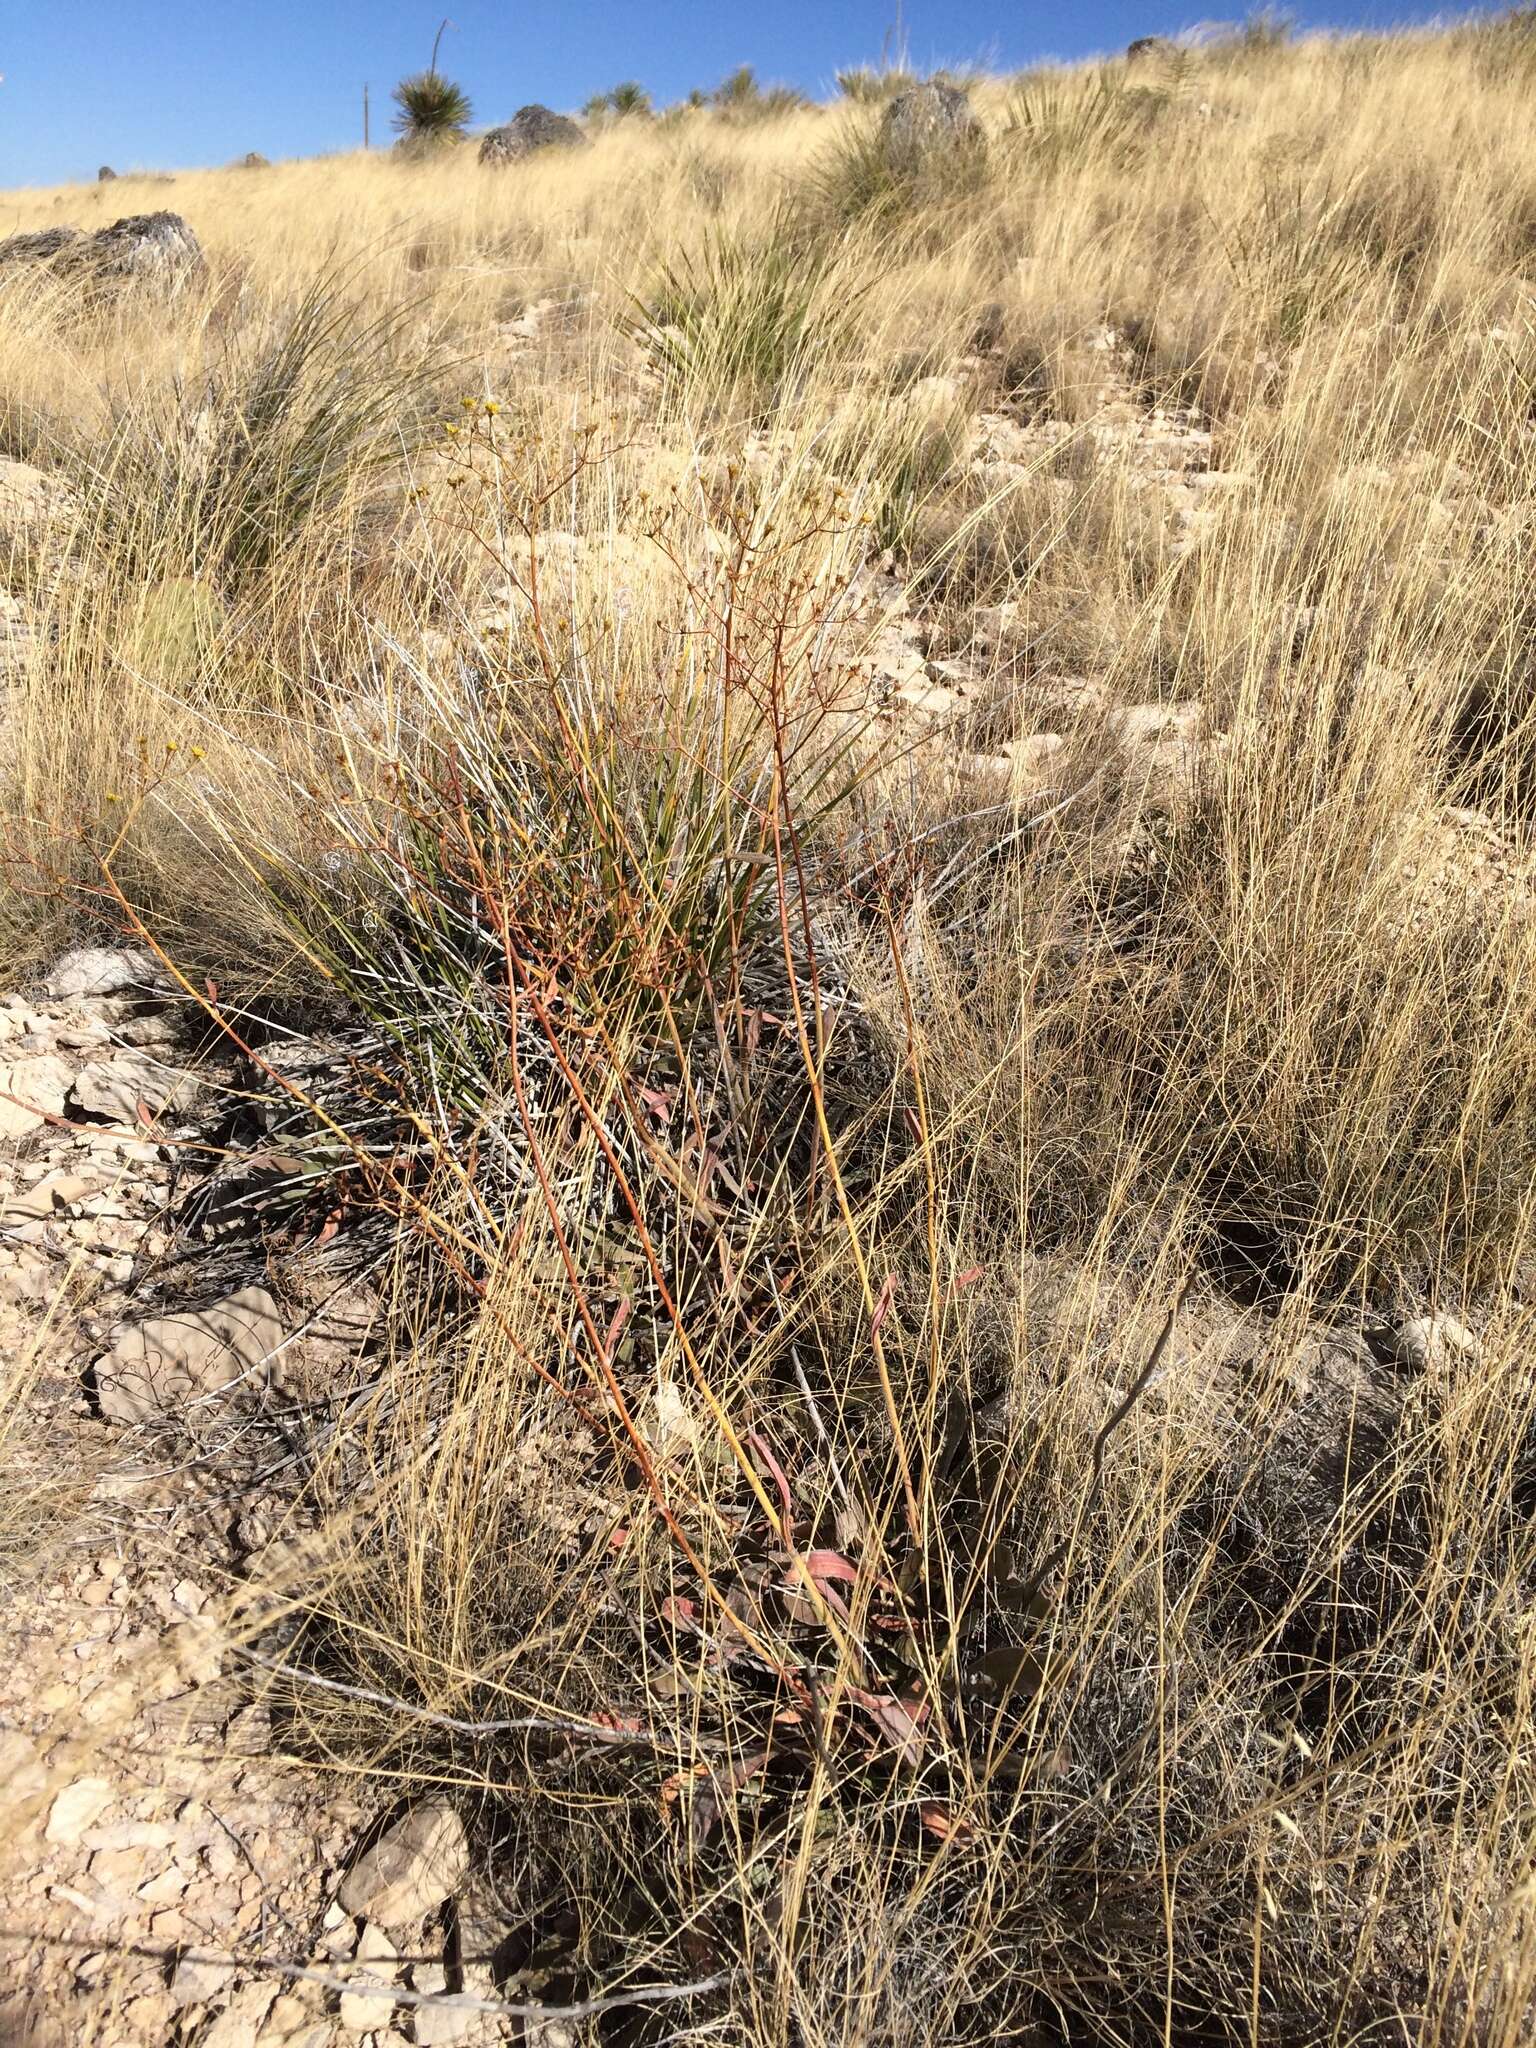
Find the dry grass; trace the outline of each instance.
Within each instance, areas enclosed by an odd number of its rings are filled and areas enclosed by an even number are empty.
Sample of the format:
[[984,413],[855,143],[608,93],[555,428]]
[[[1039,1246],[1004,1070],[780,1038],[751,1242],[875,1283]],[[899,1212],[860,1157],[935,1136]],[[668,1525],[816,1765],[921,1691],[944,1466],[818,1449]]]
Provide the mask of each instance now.
[[[72,487],[53,545],[15,551],[11,578],[48,623],[10,703],[9,928],[29,956],[89,916],[131,921],[228,1006],[335,1025],[358,1057],[288,1106],[395,1278],[383,1376],[319,1442],[302,1510],[316,1530],[287,1589],[290,1741],[341,1769],[461,1787],[518,1937],[555,1943],[572,1983],[730,1981],[623,2037],[765,2042],[1521,2043],[1533,2027],[1532,1249],[1531,528],[1536,218],[1528,17],[1445,34],[1302,44],[1239,38],[1154,71],[985,83],[988,167],[893,187],[856,110],[612,125],[589,153],[510,171],[356,158],[111,187],[113,211],[171,200],[209,251],[210,289],[173,312],[0,292],[0,438]],[[939,653],[973,677],[962,713],[927,738],[870,716],[863,677],[870,560],[883,547]],[[1206,430],[1223,487],[1170,483],[1132,443],[1155,407]],[[1150,783],[1116,714],[1183,705],[1199,745]],[[1481,1339],[1415,1369],[1374,1360],[1404,1317],[1453,1310]],[[1057,732],[1050,792],[995,781],[1000,746]],[[12,196],[17,228],[108,206],[79,192]],[[1016,430],[1012,464],[972,460],[979,412]]]

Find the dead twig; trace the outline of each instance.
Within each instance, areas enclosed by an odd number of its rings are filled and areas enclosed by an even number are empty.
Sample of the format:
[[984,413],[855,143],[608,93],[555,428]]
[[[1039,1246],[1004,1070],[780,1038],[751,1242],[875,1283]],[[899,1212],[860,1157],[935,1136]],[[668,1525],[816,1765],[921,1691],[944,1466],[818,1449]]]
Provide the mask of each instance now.
[[502,1734],[533,1732],[552,1734],[610,1747],[642,1747],[661,1750],[669,1746],[647,1730],[611,1728],[592,1722],[547,1715],[528,1715],[497,1719],[477,1720],[449,1715],[381,1691],[335,1680],[268,1657],[251,1649],[237,1646],[235,1653],[259,1668],[305,1686],[379,1707],[444,1730],[479,1740]]

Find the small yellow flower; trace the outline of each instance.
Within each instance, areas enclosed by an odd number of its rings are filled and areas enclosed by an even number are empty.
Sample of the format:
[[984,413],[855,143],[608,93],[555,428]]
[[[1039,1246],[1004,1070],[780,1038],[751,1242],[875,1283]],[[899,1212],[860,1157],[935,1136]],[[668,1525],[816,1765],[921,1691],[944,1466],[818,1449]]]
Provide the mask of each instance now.
[[177,751],[179,747],[179,742],[173,739],[165,741],[165,750],[167,754],[171,754]]
[[122,801],[121,795],[113,790],[106,793],[106,801],[110,804],[116,804]]
[[465,396],[461,398],[461,408],[467,412],[475,411],[477,402],[472,396]]
[[196,760],[202,760],[205,756],[205,749],[200,746],[194,745],[190,750],[192,758]]
[[499,402],[492,399],[487,399],[484,405],[484,409],[487,414],[493,416],[499,414],[501,410],[501,406]]

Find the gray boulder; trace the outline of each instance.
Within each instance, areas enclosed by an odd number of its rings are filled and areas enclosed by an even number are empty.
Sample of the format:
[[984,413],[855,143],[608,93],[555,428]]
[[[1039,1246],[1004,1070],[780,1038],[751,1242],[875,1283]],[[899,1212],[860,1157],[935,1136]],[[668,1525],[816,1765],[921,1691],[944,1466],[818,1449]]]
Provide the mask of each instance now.
[[123,218],[87,237],[82,244],[71,245],[66,264],[71,271],[89,272],[94,279],[141,281],[172,292],[204,274],[205,262],[199,241],[184,219],[174,212],[163,211]]
[[1134,39],[1128,46],[1125,53],[1128,62],[1133,64],[1166,56],[1172,53],[1174,46],[1169,38],[1157,34]]
[[63,251],[84,239],[81,230],[72,226],[61,225],[36,231],[16,234],[0,240],[0,266],[23,263],[37,263],[54,260]]
[[540,104],[532,104],[519,109],[510,122],[489,131],[482,140],[479,152],[480,163],[494,166],[505,165],[544,148],[584,146],[589,138],[577,122]]
[[252,169],[270,168],[270,160],[261,152],[252,150],[237,160],[235,168]]
[[894,170],[903,173],[919,170],[941,155],[959,152],[979,152],[985,149],[985,134],[963,90],[941,81],[931,81],[894,96],[882,117],[881,138],[885,157]]
[[97,182],[101,183],[115,181],[117,174],[110,165],[101,165],[97,174]]
[[89,235],[72,226],[61,226],[0,240],[0,269],[15,264],[49,262],[57,274],[80,278],[94,285],[145,283],[168,297],[203,276],[206,262],[195,234],[180,215],[166,211],[122,218]]

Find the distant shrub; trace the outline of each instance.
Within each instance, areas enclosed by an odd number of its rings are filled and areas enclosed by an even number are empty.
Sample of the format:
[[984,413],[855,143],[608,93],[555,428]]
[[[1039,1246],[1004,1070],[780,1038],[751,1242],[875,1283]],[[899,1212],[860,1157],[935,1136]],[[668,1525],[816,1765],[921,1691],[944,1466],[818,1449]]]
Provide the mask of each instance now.
[[721,111],[739,118],[758,119],[767,118],[809,105],[805,96],[793,88],[782,85],[763,86],[758,82],[753,66],[743,66],[730,75],[708,95],[708,102]]
[[1261,5],[1249,13],[1241,23],[1214,34],[1205,46],[1208,56],[1231,66],[1269,59],[1284,50],[1293,39],[1295,28],[1293,17],[1279,8]]
[[731,74],[714,89],[710,97],[716,106],[726,109],[740,109],[752,103],[758,96],[759,89],[753,67],[744,64]]
[[651,96],[641,84],[633,80],[621,82],[607,94],[608,106],[618,118],[649,116],[652,111]]
[[1318,322],[1333,317],[1361,287],[1371,265],[1372,249],[1351,226],[1350,195],[1337,196],[1325,185],[1316,187],[1300,174],[1287,177],[1277,171],[1266,176],[1257,205],[1228,230],[1223,246],[1235,279],[1272,341],[1292,347]]

